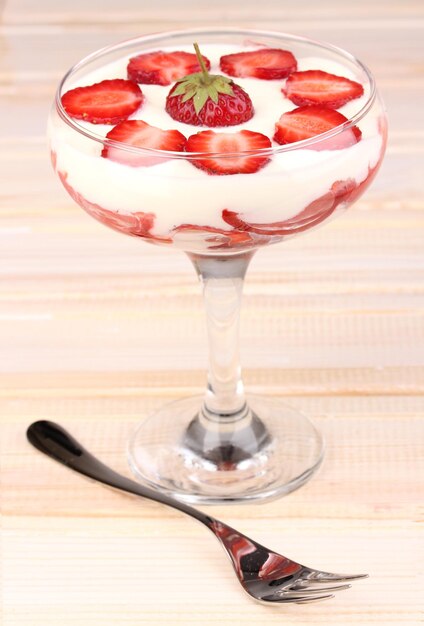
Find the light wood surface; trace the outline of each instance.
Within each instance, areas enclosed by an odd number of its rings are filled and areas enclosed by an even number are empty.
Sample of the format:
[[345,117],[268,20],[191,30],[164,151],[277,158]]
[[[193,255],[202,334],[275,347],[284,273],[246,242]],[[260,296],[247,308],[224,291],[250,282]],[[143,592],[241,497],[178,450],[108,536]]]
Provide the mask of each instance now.
[[[224,624],[415,625],[423,618],[423,563],[424,387],[424,208],[423,203],[424,133],[422,124],[424,3],[420,2],[307,0],[240,1],[104,0],[61,2],[54,0],[5,0],[0,31],[0,243],[0,377],[2,549],[1,584],[3,626],[99,626],[147,624]],[[86,216],[62,190],[49,167],[45,144],[45,121],[57,81],[71,64],[95,48],[139,34],[205,23],[271,28],[305,35],[346,47],[373,69],[389,109],[390,137],[386,160],[371,190],[343,217],[312,234],[258,253],[248,275],[242,322],[243,358],[246,385],[252,391],[284,397],[294,406],[308,413],[326,436],[328,451],[321,472],[301,490],[268,505],[209,508],[217,515],[264,543],[305,563],[335,571],[368,571],[372,577],[327,603],[271,609],[253,603],[243,595],[217,542],[202,528],[168,509],[113,493],[84,480],[36,453],[25,441],[25,429],[33,419],[53,419],[67,426],[103,459],[126,474],[125,441],[137,422],[165,401],[202,391],[206,361],[206,343],[200,292],[193,271],[183,254],[153,247],[107,230]]]

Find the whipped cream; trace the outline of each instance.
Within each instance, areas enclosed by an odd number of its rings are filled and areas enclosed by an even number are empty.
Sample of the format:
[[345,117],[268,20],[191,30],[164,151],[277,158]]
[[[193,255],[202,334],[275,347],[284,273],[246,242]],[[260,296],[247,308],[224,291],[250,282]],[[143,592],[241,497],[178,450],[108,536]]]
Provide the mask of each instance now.
[[[167,236],[181,223],[231,230],[231,226],[222,219],[223,208],[239,214],[248,222],[269,223],[291,219],[316,199],[327,193],[335,181],[353,179],[358,185],[366,179],[370,170],[376,166],[382,154],[384,139],[379,129],[380,106],[375,104],[358,124],[363,136],[358,143],[342,150],[295,149],[275,154],[264,168],[254,174],[210,175],[192,165],[189,160],[182,158],[166,159],[150,167],[132,167],[101,157],[102,144],[75,131],[56,115],[52,115],[49,126],[50,148],[56,153],[57,171],[67,174],[67,183],[89,202],[120,214],[143,212],[155,213],[156,218],[151,234],[162,237]],[[281,93],[285,80],[261,80],[253,78],[233,78],[247,92],[253,102],[255,113],[252,119],[240,125],[213,129],[217,132],[234,132],[245,129],[263,133],[272,140],[275,124],[282,114],[297,107]],[[166,98],[172,86],[145,85],[139,85],[145,97],[144,105],[128,119],[142,119],[151,125],[166,129],[177,129],[187,137],[208,128],[179,123],[169,116],[165,109]],[[97,69],[68,83],[66,89],[89,85],[106,79],[125,78],[129,56]],[[298,58],[298,71],[318,69],[359,81],[357,77],[345,66],[326,58],[312,57]],[[201,45],[202,52],[211,62],[211,73],[220,73],[219,60],[222,55],[255,48],[218,44]],[[369,98],[368,86],[364,84],[364,95],[337,109],[349,119],[362,108]],[[77,120],[78,125],[103,138],[111,129],[110,125],[91,124]],[[178,46],[179,50],[193,51],[190,46]]]

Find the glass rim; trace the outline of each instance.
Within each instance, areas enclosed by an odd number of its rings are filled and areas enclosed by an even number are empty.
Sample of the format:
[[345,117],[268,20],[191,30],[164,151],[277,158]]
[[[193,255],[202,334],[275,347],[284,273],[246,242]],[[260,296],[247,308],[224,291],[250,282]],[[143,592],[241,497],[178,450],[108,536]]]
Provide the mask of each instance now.
[[[55,100],[56,111],[64,122],[80,134],[105,146],[140,155],[162,157],[168,159],[178,158],[188,160],[203,158],[230,158],[259,155],[264,156],[272,156],[276,154],[307,148],[313,144],[320,143],[342,133],[356,125],[367,113],[372,106],[376,96],[376,86],[374,78],[369,68],[352,54],[340,47],[313,39],[283,32],[232,27],[209,27],[203,28],[182,29],[152,33],[129,39],[103,47],[87,55],[71,67],[63,76],[56,91]],[[196,152],[172,151],[134,146],[106,138],[80,125],[77,120],[68,115],[63,106],[61,100],[62,90],[67,80],[81,68],[107,53],[131,46],[137,43],[155,42],[166,37],[176,37],[180,35],[204,35],[213,33],[222,34],[228,33],[281,38],[299,43],[314,45],[338,54],[359,67],[365,74],[369,82],[370,92],[367,100],[358,112],[341,124],[326,132],[304,140],[287,144],[252,150],[232,153],[226,152]],[[209,130],[220,131],[219,127]],[[234,126],[235,132],[238,126]]]

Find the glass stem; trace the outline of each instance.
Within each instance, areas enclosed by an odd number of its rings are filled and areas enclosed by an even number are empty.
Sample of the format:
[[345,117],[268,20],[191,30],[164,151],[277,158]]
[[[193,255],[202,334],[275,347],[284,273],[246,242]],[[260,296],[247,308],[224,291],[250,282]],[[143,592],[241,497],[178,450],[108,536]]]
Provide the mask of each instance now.
[[204,416],[216,420],[225,419],[229,421],[243,417],[247,410],[239,357],[239,322],[243,284],[246,272],[254,251],[229,256],[209,256],[192,253],[188,254],[197,272],[202,285],[207,322],[209,345],[209,367],[206,392],[203,409]]

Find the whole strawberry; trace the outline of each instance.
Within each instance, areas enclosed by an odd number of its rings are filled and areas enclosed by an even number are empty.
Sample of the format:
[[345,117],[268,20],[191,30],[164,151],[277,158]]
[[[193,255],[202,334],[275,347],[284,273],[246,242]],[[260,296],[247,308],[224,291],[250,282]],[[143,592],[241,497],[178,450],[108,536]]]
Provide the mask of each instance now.
[[190,125],[216,127],[237,125],[247,121],[253,117],[254,111],[253,105],[249,95],[229,78],[219,75],[212,75],[208,72],[197,44],[193,44],[202,71],[188,75],[177,81],[168,94],[166,101],[166,110],[173,119]]

